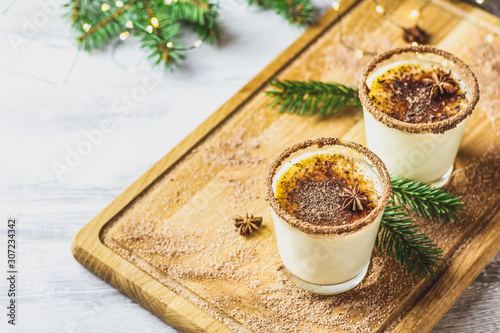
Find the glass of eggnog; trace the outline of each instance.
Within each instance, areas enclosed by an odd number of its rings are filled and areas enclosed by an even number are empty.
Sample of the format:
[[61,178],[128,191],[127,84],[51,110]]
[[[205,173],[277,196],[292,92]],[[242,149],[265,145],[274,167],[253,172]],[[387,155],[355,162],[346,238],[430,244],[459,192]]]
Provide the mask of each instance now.
[[463,135],[467,120],[473,111],[479,99],[479,89],[475,75],[465,63],[450,53],[430,46],[408,46],[387,51],[374,58],[365,70],[359,86],[359,95],[363,108],[367,144],[368,148],[380,157],[390,173],[425,182],[437,186],[443,186],[451,175],[455,158]]
[[380,159],[365,147],[355,143],[335,138],[322,138],[298,143],[288,148],[279,155],[271,165],[266,180],[267,200],[270,204],[277,242],[285,273],[292,282],[304,289],[313,293],[326,295],[344,292],[354,287],[362,281],[368,269],[371,255],[384,209],[388,202],[392,191],[389,173]]

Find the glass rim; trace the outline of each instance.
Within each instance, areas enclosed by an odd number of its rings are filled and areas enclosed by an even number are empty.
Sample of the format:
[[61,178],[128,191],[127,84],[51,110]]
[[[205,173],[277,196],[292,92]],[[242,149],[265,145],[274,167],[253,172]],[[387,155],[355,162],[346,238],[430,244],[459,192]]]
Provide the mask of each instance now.
[[[287,148],[279,155],[275,159],[271,164],[265,180],[266,190],[266,198],[275,214],[291,227],[310,235],[319,236],[337,236],[356,233],[374,222],[378,215],[382,213],[389,201],[392,191],[390,176],[382,160],[375,154],[367,148],[359,144],[349,141],[345,141],[338,138],[332,138],[325,137],[321,138],[303,141],[295,144]],[[294,153],[316,145],[319,149],[328,146],[341,146],[349,148],[363,155],[377,171],[379,178],[380,176],[382,187],[382,193],[377,205],[368,215],[349,224],[345,225],[314,225],[308,222],[295,217],[283,208],[278,201],[275,196],[273,185],[273,178],[287,159]]]
[[[420,45],[416,46],[409,46],[392,49],[382,53],[375,57],[368,65],[365,69],[361,80],[359,84],[359,97],[363,107],[377,120],[388,127],[402,131],[419,134],[428,133],[441,134],[449,130],[454,128],[469,116],[473,111],[479,99],[479,88],[476,77],[470,68],[461,60],[449,52],[427,45]],[[453,116],[437,122],[427,123],[407,123],[394,118],[377,108],[369,96],[369,89],[366,83],[369,76],[381,62],[390,59],[392,56],[404,53],[431,53],[442,57],[454,63],[459,69],[463,71],[459,77],[467,83],[467,87],[470,92],[470,98],[465,107],[459,112]]]

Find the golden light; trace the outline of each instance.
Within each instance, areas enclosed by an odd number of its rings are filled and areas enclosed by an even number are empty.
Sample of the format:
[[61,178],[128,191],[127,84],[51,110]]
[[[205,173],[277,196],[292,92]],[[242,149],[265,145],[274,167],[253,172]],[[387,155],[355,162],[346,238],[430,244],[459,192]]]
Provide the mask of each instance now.
[[195,41],[193,45],[196,47],[198,47],[204,42],[202,40],[198,40],[196,41]]
[[151,34],[153,31],[153,27],[150,25],[149,24],[146,28],[146,31]]
[[173,43],[172,42],[168,42],[167,44],[166,42],[166,46],[169,48],[172,48],[173,47]]
[[169,5],[172,4],[172,0],[165,0],[164,3],[165,5]]
[[377,5],[376,10],[378,13],[383,13],[384,11],[382,7],[383,6],[378,6]]
[[443,60],[442,63],[442,65],[446,67],[448,64],[446,60]]
[[156,17],[152,17],[151,19],[151,23],[153,27],[157,28],[159,25],[158,19]]
[[362,58],[364,56],[364,52],[363,51],[358,49],[358,50],[355,51],[355,54],[358,59]]
[[123,7],[124,3],[121,1],[116,1],[115,5],[118,7],[121,7],[119,8]]
[[119,37],[121,40],[125,40],[129,35],[129,32],[127,31],[123,32],[122,32]]
[[102,3],[101,5],[101,9],[103,12],[108,11],[111,7],[110,5],[106,3]]
[[484,3],[484,0],[476,0],[476,3],[480,4]]
[[332,8],[333,7],[335,11],[338,11],[339,10],[339,6],[340,6],[338,1],[334,1],[332,4]]
[[84,31],[88,32],[91,27],[90,24],[86,23],[82,25],[84,26],[83,27]]
[[127,21],[125,25],[126,27],[130,29],[134,28],[134,26],[132,22],[133,21]]
[[411,45],[415,47],[419,45],[418,44],[417,42],[412,42],[412,44]]
[[410,14],[412,16],[410,17],[417,18],[418,18],[420,14],[417,10],[412,10]]
[[493,41],[493,35],[488,35],[486,38],[489,43],[492,43]]

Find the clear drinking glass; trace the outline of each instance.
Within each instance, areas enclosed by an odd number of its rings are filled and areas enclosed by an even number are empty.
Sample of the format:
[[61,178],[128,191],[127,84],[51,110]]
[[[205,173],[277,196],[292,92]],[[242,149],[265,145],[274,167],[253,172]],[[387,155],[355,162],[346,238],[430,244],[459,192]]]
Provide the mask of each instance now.
[[[366,148],[358,144],[334,138],[322,138],[301,142],[287,149],[275,159],[271,166],[266,180],[267,198],[270,204],[280,256],[285,267],[285,272],[289,279],[302,288],[313,293],[326,295],[344,292],[354,287],[361,282],[367,272],[374,243],[377,236],[382,215],[391,193],[391,185],[389,175],[381,160],[374,154]],[[368,215],[348,225],[314,225],[296,218],[281,207],[275,196],[277,181],[283,172],[303,158],[316,154],[326,153],[340,154],[357,160],[363,167],[363,173],[372,180],[377,194],[376,206]]]
[[[472,113],[479,98],[479,91],[476,78],[468,66],[455,56],[445,51],[429,46],[409,46],[391,50],[381,54],[372,60],[365,70],[359,88],[359,94],[363,107],[367,147],[380,157],[385,164],[390,173],[422,181],[437,186],[442,186],[447,182],[453,170],[453,165],[464,131],[468,117]],[[377,108],[369,96],[369,87],[373,80],[388,70],[403,62],[418,63],[437,66],[451,73],[452,77],[458,82],[465,92],[467,100],[465,105],[458,113],[451,117],[437,122],[427,123],[408,123],[393,118]]]

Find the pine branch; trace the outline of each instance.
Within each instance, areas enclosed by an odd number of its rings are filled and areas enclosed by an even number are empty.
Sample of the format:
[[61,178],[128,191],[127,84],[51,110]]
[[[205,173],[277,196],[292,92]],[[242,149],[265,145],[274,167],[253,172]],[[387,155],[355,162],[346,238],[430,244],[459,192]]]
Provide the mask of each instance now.
[[262,8],[274,10],[277,14],[283,17],[292,24],[302,25],[306,25],[312,23],[314,16],[314,8],[310,0],[248,0],[249,5],[256,5]]
[[74,22],[75,21],[77,20],[80,9],[80,0],[74,0],[73,6],[72,7],[71,18]]
[[[156,54],[157,59],[156,63],[163,61],[167,67],[171,64],[175,64],[174,59],[170,55],[170,49],[166,45],[168,41],[164,38],[161,27],[167,28],[173,28],[170,24],[172,20],[168,15],[162,15],[158,18],[150,3],[148,1],[144,1],[144,6],[147,12],[150,23],[154,17],[158,20],[158,26],[153,28],[153,33],[159,38],[156,38],[156,46],[152,47],[153,52],[152,54],[153,58]],[[169,40],[175,37],[179,33],[171,29],[167,30],[167,35]],[[146,40],[144,45],[148,45]]]
[[421,231],[417,223],[412,220],[402,209],[402,207],[394,205],[392,199],[390,204],[384,211],[379,231],[379,235],[376,244],[388,257],[393,255],[397,263],[403,267],[409,272],[419,277],[433,276],[443,260],[442,256],[443,252],[426,234]]
[[358,90],[335,82],[328,83],[317,81],[294,81],[274,79],[268,83],[277,90],[266,90],[266,95],[274,99],[270,105],[273,109],[279,105],[279,112],[288,112],[303,115],[332,115],[347,106],[360,106],[361,104],[358,98]]
[[[155,63],[163,62],[168,69],[179,63],[185,56],[183,52],[196,47],[200,44],[197,40],[191,47],[182,48],[182,43],[178,41],[181,34],[181,24],[190,27],[199,37],[202,42],[214,43],[220,38],[221,29],[218,23],[219,9],[217,5],[207,0],[124,0],[119,2],[112,0],[70,0],[65,5],[68,11],[65,16],[70,19],[75,29],[81,33],[77,41],[85,50],[98,49],[108,44],[114,39],[124,39],[132,33],[141,38],[143,48],[148,49],[150,53],[149,57],[155,59]],[[313,8],[309,0],[263,0],[268,8],[273,9],[279,14],[285,16],[290,22],[301,24],[311,21],[313,16]],[[158,19],[158,26],[154,19]]]
[[119,24],[115,21],[118,17],[127,11],[138,0],[132,0],[111,14],[105,12],[101,15],[106,17],[101,20],[96,24],[91,26],[89,30],[83,33],[78,39],[79,43],[83,44],[84,47],[87,51],[91,48],[99,48],[117,36],[121,32],[121,28]]
[[391,177],[393,192],[393,199],[406,210],[416,213],[418,216],[430,219],[436,217],[441,221],[448,221],[452,222],[456,220],[458,215],[463,211],[464,204],[461,200],[461,198],[443,190],[415,180],[393,175]]
[[[142,44],[141,48],[150,50],[149,58],[156,64],[163,63],[167,69],[171,69],[178,64],[185,58],[184,54],[166,45],[170,42],[172,43],[181,33],[181,27],[179,23],[174,20],[170,10],[161,10],[157,7],[163,5],[152,2],[151,4],[144,4],[147,16],[133,21],[134,25],[137,29],[134,31],[136,36],[140,37]],[[154,16],[158,21],[158,27],[148,31],[147,26],[151,24],[151,20]]]
[[189,24],[195,33],[205,42],[212,44],[216,42],[220,38],[221,30],[217,22],[218,14],[214,4],[209,3],[209,0],[180,0],[171,4],[172,14],[175,19]]

